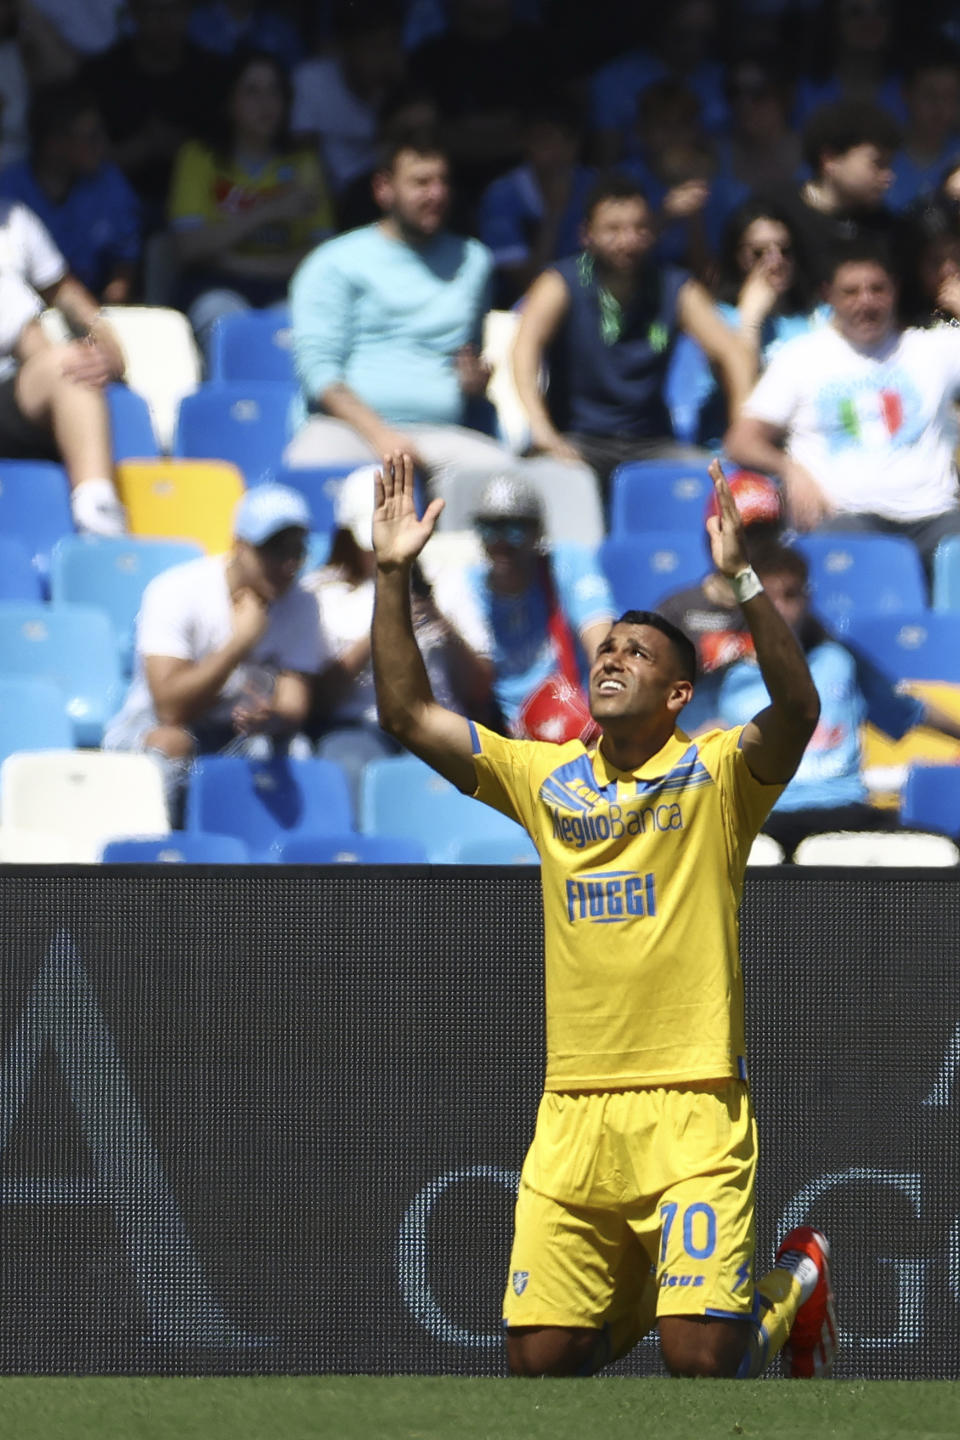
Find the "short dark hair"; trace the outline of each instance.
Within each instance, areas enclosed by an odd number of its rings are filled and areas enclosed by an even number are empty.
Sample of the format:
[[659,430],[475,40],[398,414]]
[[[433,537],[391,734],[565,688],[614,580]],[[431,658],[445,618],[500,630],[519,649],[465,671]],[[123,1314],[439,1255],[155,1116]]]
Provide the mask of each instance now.
[[899,283],[900,269],[895,261],[890,247],[882,236],[866,233],[856,237],[836,242],[829,250],[823,277],[827,284],[832,283],[839,268],[847,264],[875,264],[884,269],[895,282]]
[[803,159],[815,176],[819,174],[824,153],[840,155],[860,145],[871,144],[884,151],[893,152],[899,148],[901,141],[901,129],[890,113],[877,104],[865,101],[842,100],[819,107],[814,111],[804,128],[802,138]]
[[599,206],[608,201],[620,201],[630,199],[637,199],[649,205],[648,198],[643,186],[629,176],[621,172],[614,171],[601,176],[589,191],[585,202],[583,214],[584,223],[589,224]]
[[438,126],[424,122],[411,123],[401,113],[394,121],[390,121],[384,126],[377,147],[376,172],[392,172],[400,154],[408,151],[420,156],[440,156],[448,161],[449,153]]
[[775,540],[770,540],[751,549],[750,558],[752,567],[758,576],[780,574],[792,575],[806,585],[809,578],[809,565],[801,551],[793,546],[783,544]]
[[682,678],[696,684],[698,667],[696,647],[691,639],[674,623],[656,611],[630,609],[622,613],[614,623],[619,624],[642,625],[656,629],[666,636],[672,645],[680,666]]

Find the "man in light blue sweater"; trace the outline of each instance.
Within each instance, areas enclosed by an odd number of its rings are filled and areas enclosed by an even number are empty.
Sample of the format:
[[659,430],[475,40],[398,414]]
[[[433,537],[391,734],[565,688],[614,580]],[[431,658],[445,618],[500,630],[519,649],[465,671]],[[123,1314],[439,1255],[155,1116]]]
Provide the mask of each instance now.
[[294,362],[301,389],[302,423],[284,457],[290,465],[361,464],[397,451],[411,454],[434,494],[445,495],[451,515],[469,516],[482,485],[506,469],[523,469],[547,502],[548,531],[557,512],[557,487],[586,495],[585,512],[569,521],[578,538],[594,544],[602,532],[602,517],[590,474],[583,466],[554,461],[520,461],[496,441],[466,424],[470,402],[482,402],[489,376],[479,351],[483,318],[489,305],[493,257],[478,240],[452,235],[445,226],[451,200],[447,159],[432,132],[418,131],[395,139],[373,181],[374,196],[384,216],[379,222],[338,236],[318,247],[300,266],[290,287]]

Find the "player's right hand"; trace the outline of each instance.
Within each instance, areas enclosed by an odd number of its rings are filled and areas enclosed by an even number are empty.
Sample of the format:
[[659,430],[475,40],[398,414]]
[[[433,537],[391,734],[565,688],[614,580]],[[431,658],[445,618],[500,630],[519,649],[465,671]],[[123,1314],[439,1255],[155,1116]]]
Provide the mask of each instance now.
[[373,519],[373,544],[378,566],[382,570],[392,570],[411,565],[422,550],[433,531],[445,501],[438,498],[430,502],[422,517],[417,517],[414,496],[414,459],[406,452],[395,452],[384,456],[381,468],[375,475],[375,507]]

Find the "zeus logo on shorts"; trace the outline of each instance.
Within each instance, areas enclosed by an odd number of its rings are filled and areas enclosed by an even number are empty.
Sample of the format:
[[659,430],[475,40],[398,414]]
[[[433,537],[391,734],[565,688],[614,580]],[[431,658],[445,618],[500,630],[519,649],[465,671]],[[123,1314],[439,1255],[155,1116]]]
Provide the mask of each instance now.
[[565,884],[569,923],[585,920],[591,923],[615,923],[631,918],[653,918],[656,914],[655,878],[653,871],[642,875],[629,872],[597,872],[576,878],[568,878]]
[[660,1282],[661,1288],[677,1286],[694,1288],[701,1287],[704,1283],[704,1275],[679,1274],[664,1272],[661,1277]]

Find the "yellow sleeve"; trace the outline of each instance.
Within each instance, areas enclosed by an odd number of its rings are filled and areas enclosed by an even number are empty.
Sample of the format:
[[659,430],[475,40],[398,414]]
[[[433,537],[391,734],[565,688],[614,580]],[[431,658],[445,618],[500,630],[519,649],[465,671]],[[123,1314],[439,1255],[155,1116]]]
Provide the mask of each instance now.
[[711,731],[697,739],[699,756],[720,790],[724,828],[729,853],[735,865],[744,864],[753,841],[770,811],[785,788],[785,784],[768,784],[757,780],[750,770],[740,745],[744,726],[739,726],[728,730]]
[[536,746],[534,742],[508,739],[475,722],[471,722],[477,783],[473,796],[520,823],[532,835],[532,828],[535,794],[530,772]]
[[197,141],[188,141],[177,151],[168,199],[168,219],[175,228],[196,221],[208,222],[217,218],[214,181],[215,167],[212,152]]
[[310,214],[296,223],[293,240],[295,247],[306,246],[331,233],[334,227],[333,210],[325,180],[316,156],[312,152],[304,151],[297,154],[297,181],[302,187],[314,190],[318,197],[316,206]]

